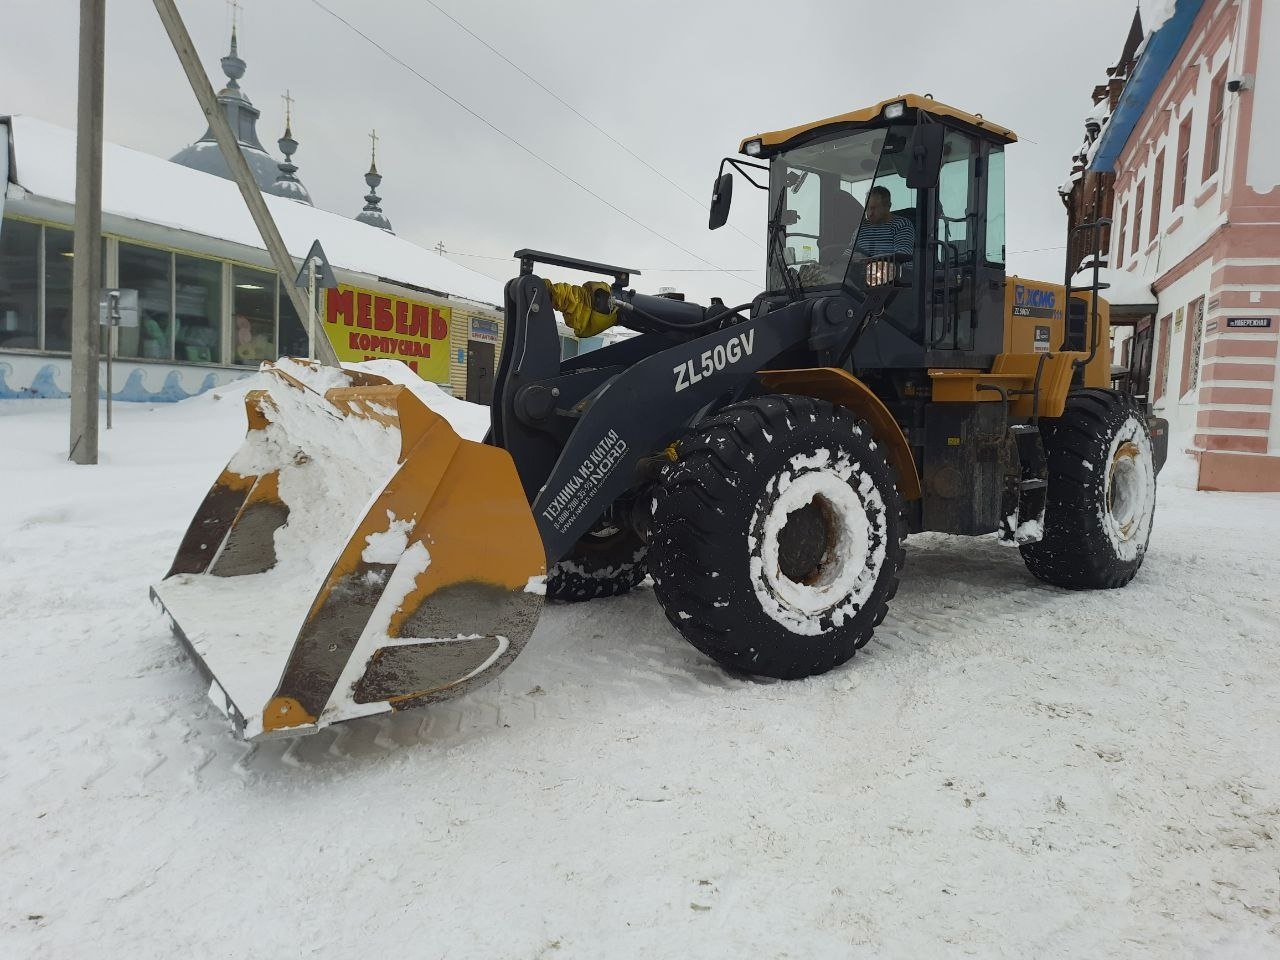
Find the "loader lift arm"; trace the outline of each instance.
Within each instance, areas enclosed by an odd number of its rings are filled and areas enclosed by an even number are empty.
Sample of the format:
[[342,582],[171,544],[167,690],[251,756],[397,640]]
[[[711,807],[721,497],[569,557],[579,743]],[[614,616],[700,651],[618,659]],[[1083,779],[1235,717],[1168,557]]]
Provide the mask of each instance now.
[[[732,311],[722,313],[729,325],[681,340],[678,328],[707,326],[707,310],[697,305],[620,290],[621,282],[635,271],[522,249],[522,274],[507,284],[503,355],[494,395],[490,443],[505,448],[514,461],[551,564],[563,557],[615,500],[643,480],[641,462],[668,447],[708,408],[745,394],[760,371],[788,349],[806,344],[836,360],[856,334],[879,315],[893,291],[890,286],[870,288],[860,300],[849,291],[784,305],[737,322]],[[551,263],[614,277],[614,298],[674,328],[664,333],[651,332],[592,353],[589,360],[562,365],[548,282],[531,271],[535,262]]]

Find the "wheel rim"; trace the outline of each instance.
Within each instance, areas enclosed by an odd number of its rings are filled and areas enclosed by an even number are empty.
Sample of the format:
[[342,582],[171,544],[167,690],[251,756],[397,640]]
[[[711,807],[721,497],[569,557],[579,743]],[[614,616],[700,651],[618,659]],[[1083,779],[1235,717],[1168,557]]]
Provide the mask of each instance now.
[[1106,463],[1105,483],[1098,509],[1104,530],[1118,559],[1129,561],[1137,559],[1145,550],[1150,534],[1156,494],[1155,465],[1145,427],[1138,418],[1129,418],[1113,435]]
[[849,482],[854,468],[845,462],[843,470],[816,470],[780,479],[778,496],[767,507],[760,530],[760,549],[751,562],[758,595],[767,614],[797,633],[815,634],[853,614],[868,600],[884,560],[884,511],[878,492],[866,477],[857,489]]
[[1143,475],[1139,462],[1142,453],[1134,442],[1127,441],[1120,444],[1114,455],[1110,466],[1107,488],[1107,508],[1120,538],[1128,542],[1137,531],[1144,512],[1146,489],[1142,481]]
[[779,573],[794,583],[810,586],[814,585],[828,572],[839,542],[839,521],[836,508],[823,494],[817,494],[809,503],[788,513],[778,534]]

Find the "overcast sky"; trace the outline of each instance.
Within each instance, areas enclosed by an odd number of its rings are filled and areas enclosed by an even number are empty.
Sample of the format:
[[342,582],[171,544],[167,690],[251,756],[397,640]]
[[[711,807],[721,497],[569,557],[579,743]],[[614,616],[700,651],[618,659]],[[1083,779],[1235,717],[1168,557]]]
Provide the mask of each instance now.
[[[597,0],[433,0],[346,0],[321,1],[491,124],[644,226],[616,212],[458,106],[309,0],[243,0],[239,52],[249,65],[241,86],[261,112],[260,137],[273,155],[283,126],[283,90],[292,90],[300,173],[318,207],[351,216],[363,205],[371,128],[377,128],[384,209],[400,235],[428,247],[442,240],[450,252],[502,258],[525,246],[640,268],[639,289],[673,285],[695,299],[749,300],[762,282],[764,194],[748,189],[737,190],[731,228],[708,232],[705,205],[718,164],[746,136],[844,112],[908,91],[927,94],[1012,128],[1021,136],[1008,159],[1008,244],[1012,271],[1045,279],[1061,278],[1065,216],[1056,191],[1080,142],[1090,92],[1119,54],[1134,8],[1123,0],[896,0],[892,3],[834,0],[715,3],[703,0],[608,3]],[[107,0],[106,139],[165,157],[201,136],[206,126],[149,0]],[[0,113],[23,113],[75,128],[77,0],[4,0],[0,28]],[[179,0],[180,9],[216,86],[223,84],[218,59],[226,52],[231,16],[225,0]],[[444,15],[442,9],[690,194],[696,203],[572,113]],[[512,275],[515,262],[457,256],[458,261],[500,279]],[[721,268],[750,270],[732,277],[712,270],[680,247]]]

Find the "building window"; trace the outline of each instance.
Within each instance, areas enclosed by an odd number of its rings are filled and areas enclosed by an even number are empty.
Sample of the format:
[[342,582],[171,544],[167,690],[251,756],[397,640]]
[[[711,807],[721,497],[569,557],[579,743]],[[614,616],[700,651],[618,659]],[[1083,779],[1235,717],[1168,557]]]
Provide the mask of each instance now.
[[276,360],[276,303],[277,299],[276,278],[272,273],[234,265],[232,273],[233,285],[232,335],[233,339],[233,363],[257,366],[262,360]]
[[1145,189],[1145,181],[1138,185],[1136,196],[1132,238],[1131,255],[1136,255],[1141,241],[1144,211]]
[[221,363],[222,264],[218,261],[183,255],[175,255],[174,275],[175,279],[174,314],[176,360],[187,362]]
[[1167,384],[1169,364],[1170,334],[1173,321],[1172,315],[1167,315],[1158,321],[1159,329],[1156,360],[1157,368],[1153,402],[1157,402],[1164,396]]
[[1177,158],[1175,180],[1175,191],[1173,207],[1177,209],[1185,202],[1186,194],[1189,158],[1191,126],[1191,114],[1182,120],[1179,130]]
[[1126,205],[1121,207],[1121,213],[1115,262],[1115,267],[1119,268],[1123,263],[1125,252],[1128,207]]
[[44,335],[43,350],[70,352],[71,337],[73,250],[73,231],[46,226],[44,230]]
[[41,240],[41,227],[36,224],[6,218],[0,226],[0,349],[39,349],[39,264]]
[[1197,386],[1203,336],[1204,314],[1204,298],[1200,297],[1190,307],[1188,311],[1189,321],[1186,326],[1185,333],[1181,391],[1180,395],[1184,397]]
[[[0,226],[0,348],[71,352],[74,255],[74,235],[70,229],[6,218]],[[99,248],[102,264],[102,279],[106,278],[107,244],[105,237]]]
[[1159,232],[1162,209],[1162,202],[1165,154],[1163,150],[1157,155],[1155,163],[1152,186],[1152,201],[1148,242],[1154,241]]
[[1224,111],[1226,74],[1225,63],[1212,82],[1211,97],[1202,180],[1206,180],[1219,169]]
[[[310,357],[309,338],[307,328],[307,318],[299,319],[283,284],[279,284],[278,303],[280,356]],[[321,292],[322,288],[317,287],[317,293]]]
[[172,359],[171,337],[173,304],[173,256],[171,252],[122,242],[118,246],[118,286],[123,289],[137,289],[139,314],[137,328],[120,327],[118,331],[119,356],[158,359]]

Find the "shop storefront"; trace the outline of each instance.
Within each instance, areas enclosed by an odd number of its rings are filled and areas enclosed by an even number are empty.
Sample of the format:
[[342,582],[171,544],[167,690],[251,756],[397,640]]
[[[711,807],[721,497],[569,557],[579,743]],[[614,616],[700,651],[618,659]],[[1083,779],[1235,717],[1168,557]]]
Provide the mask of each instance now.
[[[104,149],[103,284],[138,291],[138,324],[117,330],[116,400],[178,400],[227,382],[279,355],[314,356],[309,318],[298,317],[258,239],[235,185],[220,178],[108,143]],[[317,292],[315,335],[326,334],[342,360],[395,357],[455,395],[470,398],[469,377],[492,376],[501,340],[501,284],[382,230],[287,199],[269,196],[267,200],[291,254],[300,259],[318,238],[340,286]],[[0,118],[0,149],[9,159],[0,232],[0,398],[67,396],[70,382],[72,230],[74,215],[74,134],[28,117]],[[473,349],[483,362],[480,374],[470,356]]]

